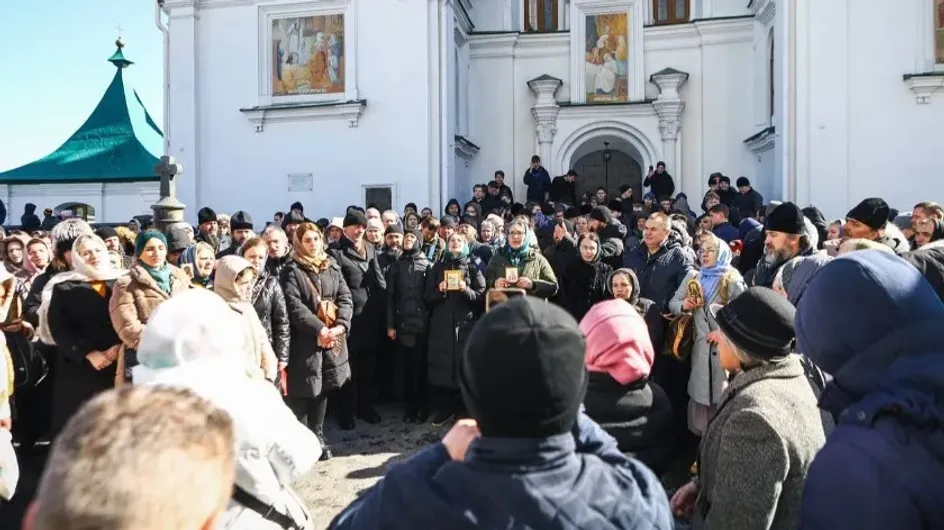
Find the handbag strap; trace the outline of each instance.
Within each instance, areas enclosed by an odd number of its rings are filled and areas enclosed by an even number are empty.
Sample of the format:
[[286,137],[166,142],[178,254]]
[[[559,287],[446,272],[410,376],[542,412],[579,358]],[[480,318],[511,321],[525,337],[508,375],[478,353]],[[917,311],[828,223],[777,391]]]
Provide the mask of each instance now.
[[[321,297],[320,289],[317,288],[312,280],[308,274],[303,270],[299,270],[299,272],[304,278],[309,286],[312,290],[313,296],[314,301],[316,306]],[[320,277],[319,282],[320,284]]]
[[237,485],[234,485],[232,499],[244,507],[256,513],[266,520],[286,529],[301,530],[301,528],[292,517],[279,511],[274,505],[269,505]]

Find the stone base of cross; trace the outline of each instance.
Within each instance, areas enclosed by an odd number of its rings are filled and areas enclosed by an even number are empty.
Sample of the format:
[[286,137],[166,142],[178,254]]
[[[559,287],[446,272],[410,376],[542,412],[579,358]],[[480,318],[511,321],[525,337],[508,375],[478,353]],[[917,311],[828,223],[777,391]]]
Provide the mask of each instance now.
[[160,162],[153,170],[160,178],[160,200],[151,207],[154,213],[153,224],[156,229],[164,232],[168,225],[178,222],[184,221],[184,215],[185,205],[176,198],[176,177],[182,175],[183,171],[182,165],[176,162],[174,158],[165,155],[161,157]]

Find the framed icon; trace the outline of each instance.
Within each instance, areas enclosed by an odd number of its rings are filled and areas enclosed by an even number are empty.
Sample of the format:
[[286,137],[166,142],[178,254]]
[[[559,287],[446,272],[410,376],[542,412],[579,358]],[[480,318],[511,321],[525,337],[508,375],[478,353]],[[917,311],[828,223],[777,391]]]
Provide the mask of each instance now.
[[463,279],[463,275],[461,270],[446,270],[445,273],[446,291],[456,291],[461,290],[460,283]]
[[506,267],[505,272],[505,279],[508,283],[512,284],[516,284],[519,279],[518,267]]

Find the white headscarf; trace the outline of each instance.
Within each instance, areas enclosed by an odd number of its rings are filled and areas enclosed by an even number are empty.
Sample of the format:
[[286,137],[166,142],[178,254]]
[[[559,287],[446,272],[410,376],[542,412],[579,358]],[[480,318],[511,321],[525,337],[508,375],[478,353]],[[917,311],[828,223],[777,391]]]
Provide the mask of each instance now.
[[[68,281],[77,281],[86,282],[115,280],[128,272],[115,269],[102,239],[95,235],[87,234],[78,237],[73,243],[71,252],[72,264],[72,270],[67,271],[54,275],[44,288],[41,297],[41,303],[38,313],[39,326],[37,332],[39,339],[45,344],[52,346],[56,344],[49,329],[48,314],[55,285]],[[93,267],[80,255],[79,247],[87,242],[101,246],[101,253],[97,265]]]

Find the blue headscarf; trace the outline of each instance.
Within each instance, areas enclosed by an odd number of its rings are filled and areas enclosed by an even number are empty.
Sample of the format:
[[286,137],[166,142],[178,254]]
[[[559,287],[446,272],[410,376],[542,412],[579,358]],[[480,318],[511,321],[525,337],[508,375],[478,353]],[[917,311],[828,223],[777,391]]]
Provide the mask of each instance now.
[[716,264],[711,267],[704,267],[700,270],[699,279],[705,299],[705,303],[709,304],[721,279],[729,269],[732,258],[732,254],[727,244],[716,236],[712,235],[710,237],[719,249]]

